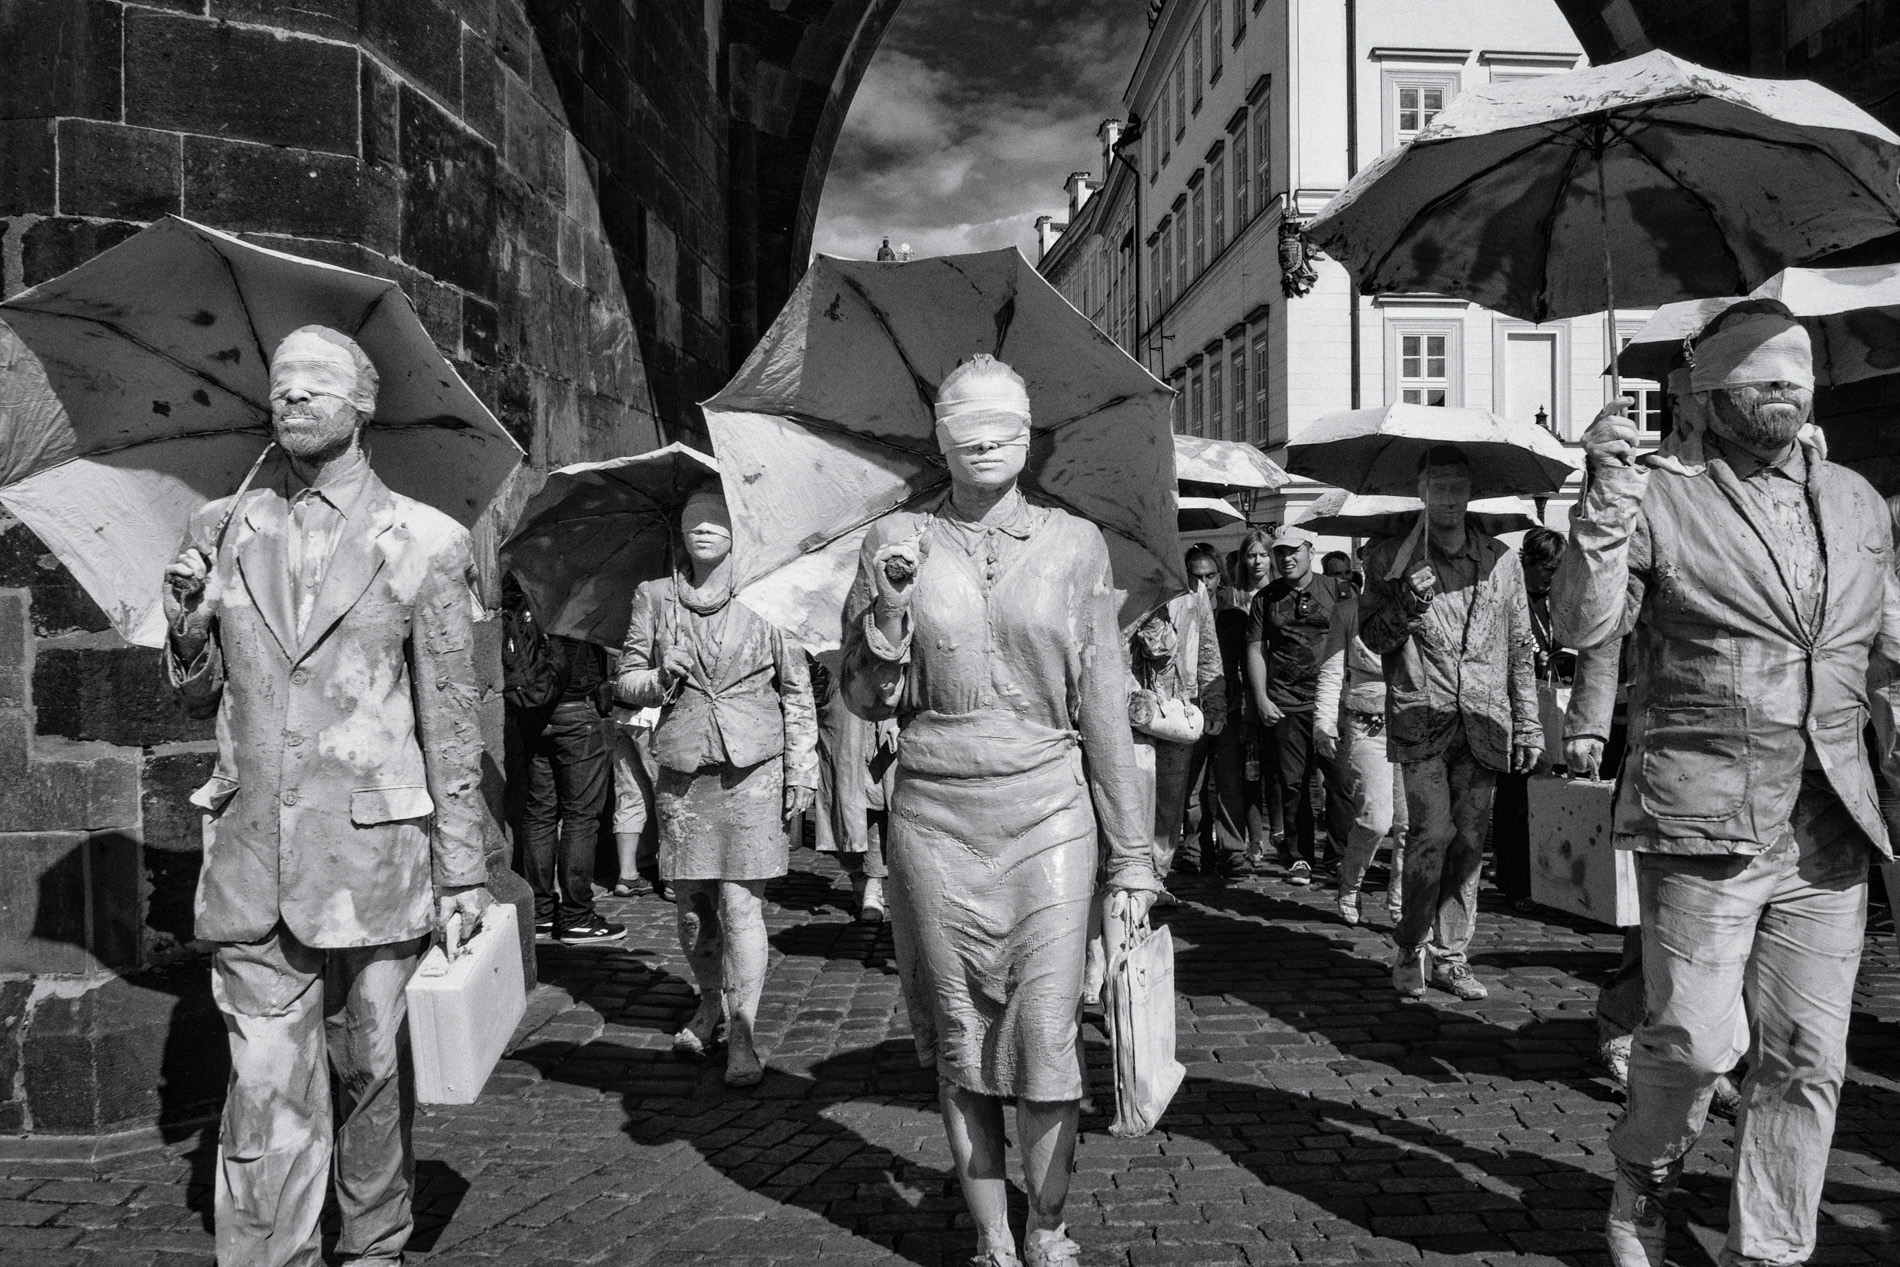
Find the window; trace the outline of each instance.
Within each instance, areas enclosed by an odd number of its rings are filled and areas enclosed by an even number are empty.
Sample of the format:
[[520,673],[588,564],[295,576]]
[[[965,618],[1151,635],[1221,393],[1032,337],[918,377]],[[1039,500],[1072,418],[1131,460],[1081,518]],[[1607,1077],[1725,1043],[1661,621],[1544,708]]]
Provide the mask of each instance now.
[[1196,17],[1190,32],[1190,60],[1192,76],[1192,99],[1194,112],[1198,113],[1203,103],[1203,86],[1205,75],[1203,44],[1203,25],[1201,17]]
[[1209,36],[1208,49],[1210,64],[1210,83],[1217,81],[1221,75],[1223,68],[1222,10],[1220,0],[1211,0],[1207,9],[1209,24]]
[[1206,367],[1207,385],[1207,395],[1206,434],[1212,438],[1224,439],[1223,426],[1224,422],[1223,399],[1223,365],[1220,353],[1216,350],[1208,355]]
[[1206,208],[1206,186],[1204,181],[1195,185],[1192,191],[1191,200],[1194,275],[1198,277],[1205,270],[1207,263]]
[[1233,42],[1237,46],[1245,35],[1247,24],[1248,5],[1247,0],[1233,0]]
[[1165,165],[1171,158],[1173,130],[1170,120],[1170,107],[1171,95],[1168,83],[1163,82],[1157,102],[1160,125],[1161,163]]
[[1231,383],[1231,415],[1227,436],[1234,440],[1243,441],[1248,438],[1247,418],[1249,401],[1248,394],[1248,354],[1244,336],[1235,341],[1229,360]]
[[1225,154],[1217,153],[1210,162],[1208,180],[1209,233],[1211,241],[1211,254],[1217,258],[1224,248],[1226,240],[1225,177]]
[[1407,139],[1432,123],[1445,106],[1445,89],[1441,86],[1406,85],[1399,87],[1397,129],[1402,138]]
[[1160,168],[1160,134],[1151,129],[1148,136],[1147,155],[1148,174],[1151,183],[1157,180]]
[[[1620,381],[1624,394],[1634,399],[1627,416],[1641,434],[1662,434],[1663,395],[1661,385],[1652,380],[1625,377]],[[1627,348],[1633,340],[1633,334],[1619,333],[1619,349]]]
[[1177,140],[1184,134],[1187,117],[1186,75],[1185,56],[1177,58],[1173,74],[1174,86],[1174,135]]
[[1268,102],[1263,99],[1254,105],[1252,116],[1252,156],[1255,167],[1253,179],[1255,206],[1258,212],[1264,212],[1272,195],[1270,112]]
[[1185,203],[1177,206],[1175,221],[1175,290],[1177,295],[1184,294],[1190,282],[1189,266],[1190,262],[1189,253],[1190,249],[1189,226]]
[[1253,386],[1253,405],[1245,439],[1257,444],[1265,441],[1268,433],[1267,418],[1268,410],[1267,387],[1269,375],[1269,344],[1267,331],[1263,330],[1253,335],[1251,378]]
[[1248,223],[1250,216],[1250,177],[1248,139],[1249,128],[1243,111],[1231,133],[1230,151],[1232,156],[1234,212],[1233,219],[1236,235]]
[[1190,378],[1190,395],[1188,411],[1188,433],[1199,437],[1205,434],[1205,377],[1203,364],[1198,359],[1191,365]]
[[1384,102],[1383,145],[1388,149],[1407,143],[1428,127],[1455,97],[1459,89],[1460,76],[1454,72],[1387,71],[1383,87]]
[[1407,403],[1435,406],[1450,404],[1449,334],[1417,332],[1399,334],[1399,360],[1398,379],[1400,400]]
[[1164,220],[1160,230],[1161,262],[1159,277],[1160,306],[1164,309],[1171,305],[1175,291],[1173,236],[1172,224]]

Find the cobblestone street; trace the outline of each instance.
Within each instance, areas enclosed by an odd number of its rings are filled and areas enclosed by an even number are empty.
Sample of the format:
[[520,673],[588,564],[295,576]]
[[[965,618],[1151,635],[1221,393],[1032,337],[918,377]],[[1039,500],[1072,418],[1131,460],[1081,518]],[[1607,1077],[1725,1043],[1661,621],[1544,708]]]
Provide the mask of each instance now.
[[[1486,908],[1473,961],[1491,999],[1466,1005],[1442,993],[1402,1005],[1386,983],[1387,922],[1369,894],[1370,927],[1346,929],[1332,913],[1329,893],[1262,878],[1231,886],[1188,880],[1167,919],[1177,936],[1182,1058],[1190,1076],[1158,1132],[1137,1141],[1110,1138],[1105,1115],[1086,1116],[1069,1223],[1090,1264],[1369,1262],[1598,1264],[1610,1165],[1604,1142],[1619,1101],[1594,1060],[1596,982],[1616,963],[1618,936]],[[673,1057],[669,1037],[692,1008],[668,908],[649,898],[601,903],[633,927],[622,947],[542,950],[542,978],[518,1045],[473,1107],[427,1110],[417,1123],[418,1225],[410,1260],[439,1265],[473,1263],[962,1264],[974,1249],[934,1106],[934,1077],[916,1066],[892,969],[890,931],[848,922],[848,884],[830,863],[798,851],[793,876],[770,887],[774,959],[760,1031],[773,1073],[753,1092],[728,1092],[714,1067]],[[26,1265],[209,1263],[209,1139],[116,1163],[98,1180],[13,1164],[0,1184],[0,1261]],[[1890,930],[1870,940],[1816,1263],[1891,1263],[1900,1257],[1900,983]],[[1728,1127],[1713,1122],[1677,1203],[1672,1262],[1713,1264],[1726,1212]],[[1087,1028],[1097,1102],[1108,1107],[1107,1047],[1097,1020]]]

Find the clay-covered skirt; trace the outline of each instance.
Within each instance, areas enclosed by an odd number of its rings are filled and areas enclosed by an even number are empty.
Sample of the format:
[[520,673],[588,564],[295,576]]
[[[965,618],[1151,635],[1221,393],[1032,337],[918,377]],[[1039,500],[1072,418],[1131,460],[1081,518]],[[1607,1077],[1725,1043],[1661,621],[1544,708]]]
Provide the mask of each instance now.
[[789,867],[789,837],[783,814],[783,761],[776,755],[745,769],[725,765],[708,767],[691,774],[659,769],[654,792],[659,826],[659,864],[661,877],[667,881],[708,879],[739,880],[771,879],[787,874]]

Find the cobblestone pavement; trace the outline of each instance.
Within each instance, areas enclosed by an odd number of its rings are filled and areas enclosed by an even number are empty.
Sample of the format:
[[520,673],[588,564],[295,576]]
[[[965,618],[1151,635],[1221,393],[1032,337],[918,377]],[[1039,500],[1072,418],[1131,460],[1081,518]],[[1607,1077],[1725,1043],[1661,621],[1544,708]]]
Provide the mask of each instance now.
[[[1177,938],[1182,1056],[1189,1078],[1157,1133],[1134,1141],[1109,1137],[1103,1116],[1085,1117],[1069,1223],[1088,1264],[1455,1263],[1598,1264],[1609,1164],[1604,1141],[1619,1101],[1593,1060],[1595,983],[1616,963],[1618,935],[1486,907],[1472,961],[1492,997],[1471,1005],[1434,991],[1422,1003],[1399,1003],[1387,984],[1388,927],[1373,898],[1371,927],[1343,927],[1324,892],[1259,878],[1231,886],[1188,879],[1167,918]],[[848,921],[848,886],[830,862],[800,851],[793,876],[770,887],[773,964],[760,1031],[773,1073],[749,1093],[724,1089],[715,1067],[672,1057],[669,1037],[691,1011],[691,995],[666,908],[651,898],[602,901],[632,932],[620,948],[546,949],[525,1036],[473,1107],[426,1110],[417,1122],[418,1226],[410,1261],[432,1264],[962,1264],[974,1248],[934,1108],[934,1076],[917,1068],[902,1014],[888,931]],[[0,1261],[25,1265],[208,1263],[209,1150],[202,1140],[125,1161],[84,1181],[15,1165],[0,1183]],[[1900,1256],[1900,984],[1890,930],[1871,938],[1816,1263],[1894,1263]],[[1728,1129],[1717,1121],[1692,1159],[1673,1230],[1673,1261],[1712,1265],[1726,1216]],[[1095,1089],[1107,1105],[1107,1049],[1095,1022],[1088,1029]]]

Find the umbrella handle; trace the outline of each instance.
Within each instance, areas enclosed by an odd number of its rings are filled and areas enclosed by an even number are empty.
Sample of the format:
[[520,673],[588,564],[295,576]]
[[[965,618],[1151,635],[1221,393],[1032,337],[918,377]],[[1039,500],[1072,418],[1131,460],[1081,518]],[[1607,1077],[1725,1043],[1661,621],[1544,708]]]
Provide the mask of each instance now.
[[1606,146],[1598,150],[1596,160],[1601,242],[1604,255],[1605,326],[1610,355],[1610,371],[1612,379],[1612,400],[1622,400],[1619,360],[1621,350],[1618,346],[1615,323],[1614,265],[1611,252],[1605,168]]

